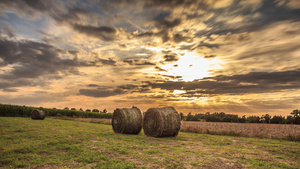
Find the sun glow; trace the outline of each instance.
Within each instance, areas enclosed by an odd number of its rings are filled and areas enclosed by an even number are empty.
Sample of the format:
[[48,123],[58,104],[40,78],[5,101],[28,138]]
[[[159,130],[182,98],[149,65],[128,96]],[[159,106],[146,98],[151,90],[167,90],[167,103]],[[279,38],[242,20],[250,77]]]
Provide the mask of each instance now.
[[201,79],[204,77],[208,77],[210,76],[208,71],[213,63],[214,65],[216,61],[213,59],[211,60],[200,57],[195,53],[186,53],[185,55],[180,57],[180,59],[176,62],[171,63],[173,64],[161,65],[162,69],[164,69],[168,71],[165,75],[174,76],[182,76],[181,80],[186,81],[192,81],[196,79]]

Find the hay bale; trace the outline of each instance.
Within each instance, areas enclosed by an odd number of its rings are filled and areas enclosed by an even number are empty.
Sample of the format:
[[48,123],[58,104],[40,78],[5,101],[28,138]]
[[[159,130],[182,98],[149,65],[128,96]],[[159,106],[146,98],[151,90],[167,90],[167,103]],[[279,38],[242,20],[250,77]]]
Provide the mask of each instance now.
[[115,133],[130,134],[139,134],[142,128],[142,115],[140,109],[136,108],[121,108],[123,109],[116,108],[118,109],[114,110],[112,118],[112,126]]
[[37,120],[44,120],[45,116],[45,115],[44,111],[35,109],[35,110],[32,111],[30,116],[31,116],[32,119]]
[[143,128],[145,135],[155,137],[170,137],[170,136],[174,137],[178,135],[181,125],[181,120],[180,116],[176,110],[172,107],[165,107],[163,108],[151,108],[146,111],[144,116],[143,123]]

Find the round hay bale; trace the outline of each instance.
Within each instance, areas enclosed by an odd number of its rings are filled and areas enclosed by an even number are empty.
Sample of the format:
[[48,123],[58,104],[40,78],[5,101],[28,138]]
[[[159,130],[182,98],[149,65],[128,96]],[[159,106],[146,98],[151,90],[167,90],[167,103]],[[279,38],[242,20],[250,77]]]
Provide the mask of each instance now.
[[32,119],[37,120],[44,120],[45,116],[45,115],[44,111],[35,109],[35,110],[32,111],[30,116],[31,116]]
[[143,128],[145,135],[153,137],[170,137],[170,136],[174,137],[178,135],[181,125],[181,120],[180,116],[176,110],[172,107],[165,107],[163,108],[151,108],[146,111],[144,116],[143,123]]
[[115,133],[130,134],[139,134],[142,128],[142,115],[140,109],[136,108],[121,108],[123,109],[116,108],[118,109],[114,110],[112,118],[112,126]]

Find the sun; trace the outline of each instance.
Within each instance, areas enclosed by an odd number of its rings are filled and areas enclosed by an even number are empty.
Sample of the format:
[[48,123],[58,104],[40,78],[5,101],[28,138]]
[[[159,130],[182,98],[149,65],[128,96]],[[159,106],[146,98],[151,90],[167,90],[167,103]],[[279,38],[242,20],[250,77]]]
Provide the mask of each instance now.
[[201,79],[204,77],[208,77],[210,76],[208,71],[212,67],[210,66],[215,64],[215,60],[213,58],[212,60],[206,59],[193,52],[188,52],[190,53],[186,53],[183,57],[182,55],[179,60],[170,64],[160,66],[168,72],[164,75],[177,76],[182,76],[181,80],[186,81],[192,81],[196,79]]

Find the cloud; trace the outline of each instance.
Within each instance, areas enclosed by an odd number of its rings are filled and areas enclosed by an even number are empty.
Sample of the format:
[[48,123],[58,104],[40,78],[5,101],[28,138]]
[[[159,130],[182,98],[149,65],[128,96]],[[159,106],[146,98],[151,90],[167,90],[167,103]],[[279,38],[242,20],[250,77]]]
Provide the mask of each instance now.
[[[83,95],[93,97],[107,97],[116,95],[127,94],[134,92],[143,92],[147,89],[144,89],[136,85],[128,84],[124,84],[126,85],[122,85],[115,87],[107,87],[103,86],[103,87],[100,86],[96,89],[80,89],[79,91],[79,95]],[[92,87],[96,87],[96,85],[91,85],[93,86]],[[91,86],[87,86],[90,87],[91,87]]]
[[123,62],[128,63],[130,65],[141,65],[145,66],[150,65],[148,66],[155,65],[157,64],[144,60],[138,59],[126,59],[128,60],[123,60]]
[[15,37],[15,32],[11,26],[5,25],[3,28],[4,32],[8,35],[9,38],[11,38]]
[[113,41],[116,37],[117,29],[112,27],[102,26],[98,27],[92,26],[87,26],[76,24],[74,26],[73,24],[73,29],[79,32],[87,35],[91,37],[98,38],[104,41]]
[[0,13],[0,15],[2,11],[7,11],[5,10],[11,9],[15,10],[19,16],[19,17],[28,18],[28,16],[32,19],[34,20],[41,17],[39,16],[42,15],[46,14],[50,12],[56,12],[61,11],[64,7],[63,3],[59,1],[53,0],[46,0],[48,1],[40,0],[34,0],[36,1],[28,0],[21,0],[23,1],[15,0],[3,0],[5,1],[0,1],[0,8],[2,9]]
[[106,97],[122,94],[124,94],[123,90],[119,89],[110,90],[106,89],[80,89],[79,92],[80,95],[83,95],[93,97]]
[[173,54],[168,54],[163,56],[165,62],[174,62],[179,60],[179,57],[177,55]]
[[67,12],[64,13],[60,12],[54,12],[49,15],[58,23],[61,24],[66,24],[70,25],[77,24],[82,24],[88,21],[92,22],[92,20],[96,20],[100,18],[101,18],[99,14],[90,11],[86,9],[77,7],[69,7],[68,9],[67,7]]
[[154,70],[155,69],[159,71],[167,72],[167,70],[160,68],[162,67],[156,66],[155,66]]
[[[62,59],[61,56],[67,54],[66,51],[54,46],[47,44],[38,42],[30,41],[12,41],[4,38],[0,38],[0,59],[2,59],[1,67],[6,71],[0,74],[0,78],[2,82],[1,86],[6,88],[10,86],[13,87],[23,86],[27,86],[32,84],[35,86],[42,82],[33,83],[34,79],[38,79],[43,77],[44,80],[56,79],[60,79],[64,76],[72,74],[75,75],[83,75],[77,68],[84,67],[95,67],[99,65],[106,65],[115,66],[117,62],[109,58],[110,59],[103,59],[98,57],[94,60],[90,61],[80,60],[76,57],[73,59]],[[68,50],[68,52],[72,54],[77,54],[77,51]],[[10,67],[11,68],[6,70],[6,67]],[[17,81],[19,80],[25,80],[23,81]],[[29,81],[27,80],[32,79]]]
[[298,84],[300,81],[300,68],[295,70],[279,72],[251,72],[247,74],[228,76],[218,76],[201,79],[203,80],[188,82],[179,82],[167,81],[163,83],[156,83],[148,82],[147,87],[164,89],[167,90],[185,90],[187,95],[197,96],[194,94],[239,94],[260,93],[264,93],[277,92],[292,89],[300,89]]

